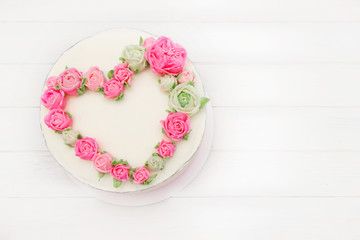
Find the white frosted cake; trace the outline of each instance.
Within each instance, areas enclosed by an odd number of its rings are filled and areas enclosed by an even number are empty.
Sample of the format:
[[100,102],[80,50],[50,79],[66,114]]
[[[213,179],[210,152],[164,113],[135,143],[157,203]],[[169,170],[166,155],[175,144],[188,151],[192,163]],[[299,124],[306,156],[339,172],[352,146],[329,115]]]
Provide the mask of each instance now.
[[155,37],[148,33],[130,29],[115,29],[97,34],[78,43],[63,54],[54,65],[49,74],[43,90],[41,110],[41,125],[47,146],[53,156],[66,171],[81,182],[101,190],[116,192],[131,192],[151,189],[170,182],[190,166],[202,140],[206,123],[205,105],[207,101],[201,80],[194,66],[187,58],[186,51],[180,45],[165,37]]

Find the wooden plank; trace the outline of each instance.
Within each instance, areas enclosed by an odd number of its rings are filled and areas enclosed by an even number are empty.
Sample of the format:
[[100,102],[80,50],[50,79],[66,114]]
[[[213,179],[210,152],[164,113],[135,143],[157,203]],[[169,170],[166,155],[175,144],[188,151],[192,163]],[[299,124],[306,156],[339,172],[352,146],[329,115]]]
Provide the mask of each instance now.
[[310,240],[327,239],[331,240],[360,238],[359,226],[360,222],[360,203],[358,198],[205,198],[174,198],[154,205],[143,207],[121,207],[101,202],[95,199],[89,198],[64,199],[50,198],[38,199],[0,199],[0,235],[6,240],[29,239],[84,239],[117,238],[120,234],[121,238],[128,239],[136,237],[138,239],[185,239],[189,237],[201,239],[279,239]]
[[[347,106],[360,107],[360,102],[360,64],[277,64],[273,65],[261,64],[231,64],[221,65],[200,63],[196,64],[214,106],[244,106],[248,107],[271,106],[309,106],[336,107]],[[47,74],[52,64],[28,64],[24,65],[18,64],[0,64],[0,71],[4,80],[1,88],[6,89],[0,96],[0,107],[38,107],[41,90]],[[22,77],[15,73],[21,70]],[[16,94],[11,90],[16,88]]]
[[100,23],[6,23],[0,24],[0,31],[2,35],[0,47],[0,63],[52,63],[67,49],[80,40],[98,32],[112,28],[118,28],[124,26],[144,29],[155,34],[168,36],[180,43],[188,50],[190,59],[196,62],[223,64],[236,63],[286,63],[341,62],[360,62],[360,23],[291,23],[287,24],[279,23],[255,23],[251,24],[237,23],[159,23],[155,24],[143,22],[120,23]]
[[[217,150],[266,151],[360,151],[360,141],[359,137],[360,133],[359,121],[360,117],[360,108],[214,108],[215,122],[215,134],[213,144],[213,148]],[[0,139],[0,151],[46,150],[39,126],[39,109],[35,108],[21,108],[17,109],[9,108],[0,109],[0,131],[2,135]]]
[[[269,197],[324,196],[337,197],[341,196],[360,197],[360,152],[234,152],[212,151],[204,168],[193,182],[182,191],[174,196],[179,197],[245,197],[252,196],[261,197],[265,196]],[[48,152],[15,152],[7,153],[1,152],[0,161],[3,171],[0,178],[0,198],[22,198],[26,197],[37,198],[61,198],[92,197],[92,193],[74,183],[59,164],[58,165]]]
[[198,1],[184,0],[180,2],[165,1],[157,0],[153,1],[139,0],[135,3],[130,1],[124,1],[106,0],[89,4],[84,0],[75,1],[65,0],[59,2],[53,1],[39,0],[35,2],[25,2],[18,0],[3,0],[0,12],[0,21],[61,21],[65,22],[84,21],[94,22],[103,21],[146,21],[157,22],[161,21],[176,22],[208,21],[235,22],[284,21],[360,21],[358,13],[360,10],[359,2],[347,0],[341,1],[312,0],[296,1],[277,0],[269,1],[259,0],[247,1],[243,0],[211,1]]

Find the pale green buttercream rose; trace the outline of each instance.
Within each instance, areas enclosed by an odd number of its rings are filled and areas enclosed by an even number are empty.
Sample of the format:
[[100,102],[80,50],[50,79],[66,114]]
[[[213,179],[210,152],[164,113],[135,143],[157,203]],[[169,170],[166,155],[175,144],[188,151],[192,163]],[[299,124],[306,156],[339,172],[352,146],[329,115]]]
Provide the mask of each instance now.
[[177,111],[185,113],[191,116],[192,115],[196,113],[200,108],[200,98],[199,94],[197,90],[193,85],[187,83],[183,83],[178,85],[170,92],[169,101],[169,107]]
[[208,98],[204,97],[200,97],[198,92],[196,88],[195,89],[194,84],[193,82],[190,82],[186,83],[182,83],[178,85],[170,92],[169,99],[169,107],[179,112],[182,112],[187,114],[190,116],[194,114],[200,110],[209,100]]
[[65,144],[72,146],[74,146],[76,142],[81,136],[79,132],[71,129],[66,130],[62,131],[62,136],[64,140]]
[[164,162],[163,158],[162,158],[159,156],[155,154],[153,155],[146,161],[145,166],[149,168],[151,170],[162,170],[164,167]]
[[171,75],[165,75],[159,79],[159,82],[161,90],[165,91],[169,91],[175,87],[177,83],[177,78]]
[[121,59],[129,64],[128,66],[132,71],[136,73],[141,71],[146,68],[147,64],[146,60],[144,56],[146,50],[144,47],[137,45],[128,45],[123,49]]

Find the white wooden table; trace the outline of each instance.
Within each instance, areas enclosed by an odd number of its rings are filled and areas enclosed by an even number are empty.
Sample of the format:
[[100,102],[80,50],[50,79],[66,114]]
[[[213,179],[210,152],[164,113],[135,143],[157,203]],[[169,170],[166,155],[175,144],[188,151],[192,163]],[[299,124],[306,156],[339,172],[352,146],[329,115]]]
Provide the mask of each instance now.
[[[327,239],[360,239],[360,1],[340,0],[304,0],[300,1],[272,0],[241,1],[149,0],[125,1],[115,0],[89,1],[63,0],[59,1],[39,0],[0,0],[0,7],[0,170],[0,239],[216,239]],[[39,129],[39,97],[44,79],[54,62],[64,50],[83,38],[106,29],[126,26],[142,29],[155,34],[170,36],[185,47],[205,81],[215,112],[215,138],[210,156],[204,169],[192,184],[169,200],[146,207],[119,207],[99,201],[73,183],[61,168],[50,158]]]

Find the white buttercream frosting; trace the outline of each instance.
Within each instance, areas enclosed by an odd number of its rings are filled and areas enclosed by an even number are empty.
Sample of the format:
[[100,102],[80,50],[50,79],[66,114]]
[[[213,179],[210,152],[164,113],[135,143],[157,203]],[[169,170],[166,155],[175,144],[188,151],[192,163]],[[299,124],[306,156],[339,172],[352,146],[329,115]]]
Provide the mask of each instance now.
[[[158,82],[159,77],[148,68],[132,77],[132,88],[127,88],[122,99],[118,101],[111,100],[96,92],[86,91],[82,96],[76,97],[67,96],[67,105],[65,110],[71,113],[73,118],[72,129],[78,131],[84,136],[95,138],[99,144],[100,149],[108,152],[118,159],[125,159],[134,167],[143,166],[148,158],[154,151],[154,145],[166,136],[162,135],[160,120],[166,119],[169,99],[167,93],[160,90]],[[159,186],[173,177],[191,161],[201,142],[205,127],[205,108],[190,118],[192,131],[188,141],[182,141],[177,144],[174,156],[166,162],[165,170],[157,171],[158,175],[150,185],[135,185],[125,181],[119,188],[114,188],[112,177],[109,173],[98,182],[98,174],[91,161],[81,159],[75,156],[74,149],[65,145],[61,134],[56,134],[43,123],[44,116],[50,111],[41,105],[41,124],[44,136],[48,147],[53,156],[69,173],[82,182],[102,190],[118,192],[125,192],[141,190]],[[115,29],[103,32],[80,42],[64,53],[54,65],[48,76],[58,75],[64,70],[65,66],[77,68],[80,72],[85,72],[92,66],[98,66],[104,73],[112,69],[118,64],[122,51],[126,45],[138,43],[140,35],[144,38],[150,37],[150,34],[136,30],[128,29]],[[195,86],[198,90],[200,95],[204,95],[203,85],[192,63],[188,60],[185,66],[196,74]]]

